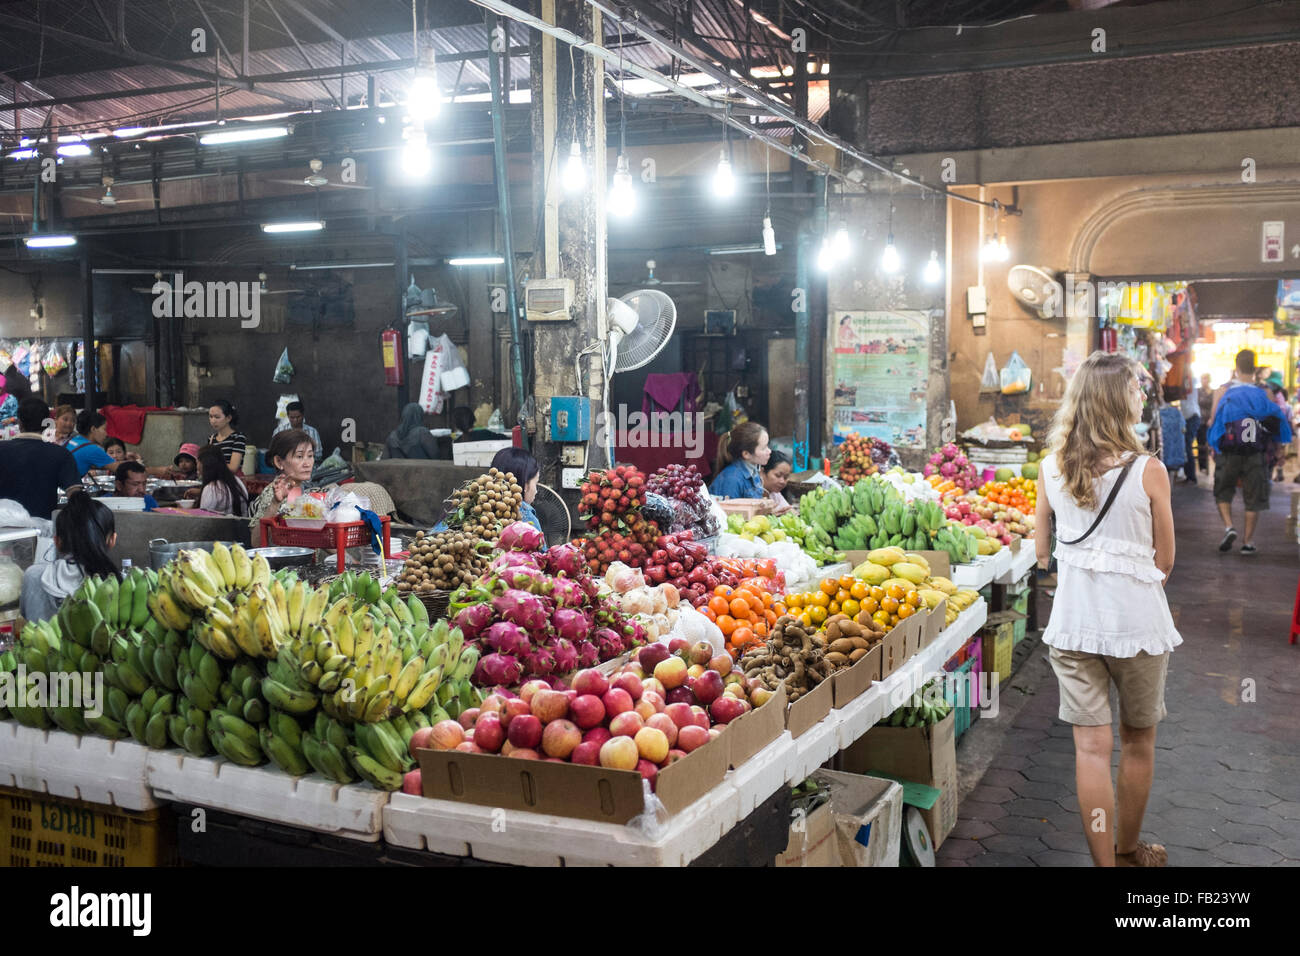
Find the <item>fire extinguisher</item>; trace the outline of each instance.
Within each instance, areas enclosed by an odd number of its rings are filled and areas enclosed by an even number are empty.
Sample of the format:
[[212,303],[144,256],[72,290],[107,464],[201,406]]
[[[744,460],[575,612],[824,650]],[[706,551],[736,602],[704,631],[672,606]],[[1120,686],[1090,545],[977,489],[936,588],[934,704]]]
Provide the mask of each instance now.
[[381,340],[385,385],[399,386],[405,383],[405,359],[402,343],[402,335],[400,331],[395,329],[389,329],[382,332]]

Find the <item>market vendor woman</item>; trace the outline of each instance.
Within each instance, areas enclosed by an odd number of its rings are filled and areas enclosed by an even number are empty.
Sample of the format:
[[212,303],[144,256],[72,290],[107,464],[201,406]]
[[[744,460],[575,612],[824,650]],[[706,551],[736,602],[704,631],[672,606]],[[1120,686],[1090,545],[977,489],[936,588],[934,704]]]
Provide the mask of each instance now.
[[83,409],[77,416],[77,434],[70,439],[64,447],[72,453],[77,464],[79,475],[94,474],[106,474],[118,464],[104,448],[103,444],[107,438],[107,419],[100,413]]
[[717,463],[718,473],[710,487],[711,494],[718,498],[734,498],[761,499],[767,497],[762,472],[771,455],[768,433],[764,427],[754,422],[744,422],[731,430],[719,443]]
[[277,474],[252,504],[250,526],[256,532],[261,518],[277,514],[283,503],[296,501],[302,494],[302,485],[311,478],[315,462],[314,443],[310,435],[300,430],[292,429],[274,434],[266,455],[268,460],[276,470]]

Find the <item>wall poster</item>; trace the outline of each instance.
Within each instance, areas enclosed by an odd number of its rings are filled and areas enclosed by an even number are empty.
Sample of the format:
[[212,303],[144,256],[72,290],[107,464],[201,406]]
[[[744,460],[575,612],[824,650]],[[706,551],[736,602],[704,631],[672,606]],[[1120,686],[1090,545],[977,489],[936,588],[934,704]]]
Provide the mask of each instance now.
[[836,311],[832,313],[830,370],[833,378],[833,436],[838,440],[851,433],[883,439],[896,447],[925,448],[930,343],[930,313],[923,311]]

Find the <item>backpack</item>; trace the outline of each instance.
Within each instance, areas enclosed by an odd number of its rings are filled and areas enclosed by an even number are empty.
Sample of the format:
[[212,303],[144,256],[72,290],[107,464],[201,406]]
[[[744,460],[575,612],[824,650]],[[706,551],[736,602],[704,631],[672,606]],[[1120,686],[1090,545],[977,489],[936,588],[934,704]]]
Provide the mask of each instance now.
[[[1261,419],[1247,415],[1235,420],[1226,422],[1220,445],[1221,453],[1242,456],[1264,453],[1276,427],[1274,420],[1280,416],[1270,415]],[[1224,395],[1225,402],[1233,390]],[[1247,388],[1256,386],[1238,386]]]

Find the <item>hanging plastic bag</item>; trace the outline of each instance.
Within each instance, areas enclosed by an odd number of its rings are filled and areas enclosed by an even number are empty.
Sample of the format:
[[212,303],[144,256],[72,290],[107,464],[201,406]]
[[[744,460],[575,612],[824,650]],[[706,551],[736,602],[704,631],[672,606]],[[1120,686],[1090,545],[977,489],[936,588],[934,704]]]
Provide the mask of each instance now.
[[467,387],[470,383],[469,373],[460,358],[458,349],[448,336],[444,334],[438,338],[438,345],[446,350],[445,364],[441,373],[440,385],[443,392],[448,393]]
[[425,363],[420,382],[419,404],[426,413],[439,414],[443,411],[445,400],[445,394],[441,384],[443,371],[447,357],[446,350],[438,340],[425,353]]
[[47,375],[53,376],[58,374],[67,368],[67,363],[56,343],[51,343],[42,358],[43,369]]
[[1000,382],[998,370],[991,350],[986,356],[986,360],[980,383],[980,392],[997,392],[1000,388]]
[[667,809],[652,790],[650,781],[643,779],[643,812],[630,820],[626,825],[652,843],[659,841],[667,832],[669,816]]
[[420,319],[413,319],[408,322],[407,336],[408,348],[408,354],[411,359],[421,358],[425,356],[429,343],[429,331],[427,321]]
[[1008,363],[1000,372],[1001,393],[1006,395],[1027,393],[1030,389],[1031,383],[1031,372],[1028,366],[1022,360],[1017,351],[1013,351]]
[[289,354],[286,346],[283,350],[281,355],[277,363],[273,379],[273,383],[280,384],[290,384],[294,372],[294,368],[289,358]]
[[28,343],[22,341],[12,354],[12,363],[24,377],[30,375],[30,349]]

